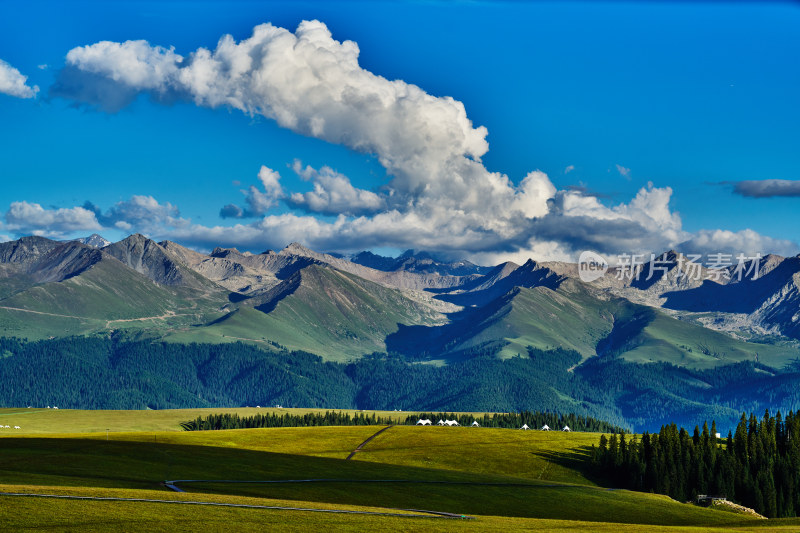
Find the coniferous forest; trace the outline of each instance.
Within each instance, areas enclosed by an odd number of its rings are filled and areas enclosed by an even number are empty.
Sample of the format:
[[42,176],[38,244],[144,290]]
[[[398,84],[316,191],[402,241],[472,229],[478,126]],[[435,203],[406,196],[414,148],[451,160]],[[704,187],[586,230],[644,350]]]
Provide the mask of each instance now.
[[679,501],[693,499],[702,494],[720,496],[750,508],[767,517],[794,517],[800,510],[800,413],[790,413],[785,418],[779,413],[773,417],[768,411],[760,420],[753,413],[748,417],[743,413],[734,433],[729,431],[727,438],[716,439],[716,423],[695,428],[692,434],[674,424],[663,426],[658,433],[644,433],[640,438],[627,436],[623,433],[601,436],[599,446],[592,448],[591,460],[594,470],[611,485],[622,488],[666,494]]

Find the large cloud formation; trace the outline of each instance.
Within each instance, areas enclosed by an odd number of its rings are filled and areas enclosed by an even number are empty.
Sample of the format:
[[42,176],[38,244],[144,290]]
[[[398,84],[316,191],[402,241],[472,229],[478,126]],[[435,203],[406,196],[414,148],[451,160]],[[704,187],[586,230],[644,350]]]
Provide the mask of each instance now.
[[20,71],[1,59],[0,60],[0,93],[20,98],[34,98],[39,91],[39,87],[35,85],[31,86],[27,85],[27,77],[20,73]]
[[[230,35],[223,36],[214,50],[200,48],[184,57],[171,48],[151,45],[145,41],[101,42],[69,50],[66,64],[52,93],[114,112],[131,102],[138,94],[147,93],[156,101],[190,100],[199,106],[234,108],[251,115],[262,115],[293,131],[376,156],[391,180],[370,190],[355,188],[347,177],[326,166],[316,170],[296,163],[293,170],[313,186],[309,192],[283,191],[278,174],[264,167],[259,175],[260,186],[244,190],[246,206],[225,205],[219,214],[224,218],[259,218],[252,223],[208,228],[176,217],[162,217],[161,235],[202,246],[228,244],[251,248],[278,247],[295,239],[320,250],[350,250],[374,247],[425,248],[491,261],[512,257],[571,258],[577,250],[588,247],[609,253],[663,250],[696,237],[682,230],[680,217],[670,209],[671,188],[643,187],[630,202],[609,207],[577,188],[559,191],[545,174],[534,170],[516,184],[506,175],[488,170],[480,160],[488,149],[486,128],[473,126],[462,103],[450,97],[437,97],[401,80],[389,80],[364,69],[358,64],[359,46],[351,41],[337,42],[323,22],[303,21],[294,32],[267,23],[254,28],[252,36],[237,43]],[[131,221],[115,215],[115,207],[107,215],[90,208],[99,220],[117,225]],[[275,215],[268,212],[281,201],[296,212]],[[775,245],[777,241],[744,240],[754,247]],[[714,232],[702,241],[713,247]],[[796,246],[780,242],[785,251]],[[620,166],[620,172],[627,176],[630,170]]]

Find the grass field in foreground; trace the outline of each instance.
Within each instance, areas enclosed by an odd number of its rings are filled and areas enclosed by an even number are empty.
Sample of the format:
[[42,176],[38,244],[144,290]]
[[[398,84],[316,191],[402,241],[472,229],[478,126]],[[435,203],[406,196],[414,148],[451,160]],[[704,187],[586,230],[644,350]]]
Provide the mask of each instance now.
[[[556,532],[593,531],[615,533],[622,531],[653,532],[797,531],[800,521],[796,519],[730,523],[720,527],[706,526],[693,527],[641,525],[474,515],[474,520],[451,520],[432,518],[397,518],[380,516],[327,514],[297,511],[286,511],[165,504],[105,501],[84,501],[7,497],[0,496],[0,523],[4,529],[18,531],[160,531],[171,532],[210,531],[260,531],[277,529],[290,532],[325,530],[470,532],[475,531],[525,531],[540,530]],[[320,503],[189,494],[164,493],[157,491],[112,491],[92,489],[73,489],[69,492],[84,496],[103,496],[212,501],[222,503],[307,507],[321,509],[341,509],[385,512],[385,509],[353,506],[331,506]],[[51,495],[66,492],[57,487],[41,487],[0,485],[1,492],[25,492],[37,490]]]
[[[461,428],[395,427],[380,435],[363,450],[364,459],[346,461],[342,458],[378,428],[372,427],[289,428],[198,432],[132,433],[116,434],[106,442],[104,434],[0,437],[0,483],[83,488],[89,487],[138,491],[158,490],[164,479],[280,480],[314,478],[349,480],[407,480],[411,483],[336,482],[277,484],[182,484],[187,491],[343,505],[426,509],[474,515],[580,520],[661,525],[731,526],[747,520],[737,515],[681,504],[663,496],[591,487],[578,471],[570,472],[569,465],[560,464],[556,452],[580,453],[590,435],[525,432],[514,430]],[[443,460],[437,465],[419,466],[419,447],[412,444],[422,437],[423,446]],[[494,467],[478,468],[481,457],[494,453]],[[584,486],[562,483],[583,480]]]
[[[597,487],[586,474],[584,458],[589,446],[598,442],[599,434],[507,430],[503,429],[396,426],[380,434],[350,461],[344,459],[380,426],[285,428],[194,432],[179,431],[179,422],[213,412],[236,412],[242,415],[269,412],[301,413],[320,410],[241,408],[150,411],[84,411],[41,409],[0,409],[0,425],[21,425],[22,430],[0,430],[0,492],[14,492],[196,500],[263,505],[382,511],[406,507],[451,512],[477,517],[470,521],[198,506],[183,506],[160,503],[44,499],[0,496],[0,529],[71,531],[142,530],[165,531],[250,531],[279,528],[283,531],[334,530],[415,531],[544,530],[553,531],[716,531],[749,530],[798,531],[800,520],[769,521],[678,503],[664,496]],[[287,480],[317,478],[340,480],[320,483],[257,484],[181,483],[187,494],[173,493],[160,484],[167,479]],[[377,414],[405,419],[407,412],[385,412]],[[402,483],[373,480],[407,480]]]

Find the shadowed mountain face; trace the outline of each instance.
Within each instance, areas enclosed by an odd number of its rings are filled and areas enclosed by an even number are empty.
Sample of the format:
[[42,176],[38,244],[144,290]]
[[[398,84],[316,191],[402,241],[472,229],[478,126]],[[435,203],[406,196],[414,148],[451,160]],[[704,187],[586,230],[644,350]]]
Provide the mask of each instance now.
[[103,259],[103,254],[99,250],[77,242],[70,242],[58,246],[38,258],[29,268],[30,273],[36,281],[41,283],[62,281],[78,275],[90,268]]
[[794,257],[786,259],[768,256],[756,267],[758,274],[743,275],[741,281],[735,273],[727,284],[705,281],[700,285],[683,291],[673,290],[663,294],[667,299],[664,306],[671,309],[693,311],[716,311],[734,313],[753,313],[778,295],[798,290],[794,279],[800,271],[800,259]]
[[32,236],[30,237],[24,237],[16,241],[0,243],[0,264],[7,264],[12,263],[28,265],[33,262],[46,253],[59,246],[59,242],[41,237]]
[[183,285],[190,282],[182,264],[162,247],[155,242],[138,233],[109,246],[103,252],[117,259],[130,268],[144,275],[157,283],[164,285]]

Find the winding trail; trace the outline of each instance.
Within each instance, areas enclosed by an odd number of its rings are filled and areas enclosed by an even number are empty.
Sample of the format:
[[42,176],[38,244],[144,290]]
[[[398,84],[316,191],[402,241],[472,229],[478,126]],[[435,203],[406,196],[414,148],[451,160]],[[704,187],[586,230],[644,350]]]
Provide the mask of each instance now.
[[[115,319],[105,320],[105,327],[109,327],[114,323],[122,323],[155,320],[165,320],[169,318],[181,316],[191,316],[197,313],[177,313],[173,311],[167,311],[163,315],[125,319]],[[33,310],[6,306],[0,306],[0,309],[40,315],[88,321],[102,322],[103,319],[93,317],[89,317],[61,314]]]
[[100,319],[96,319],[83,317],[45,312],[5,306],[0,306],[0,309],[36,314],[41,315],[58,317],[85,320],[95,320],[100,321]]
[[331,478],[311,478],[307,479],[265,480],[235,480],[213,479],[182,479],[165,481],[163,485],[185,493],[176,485],[188,483],[195,484],[199,483],[222,484],[277,484],[310,483],[357,483],[422,484],[473,486],[498,487],[509,487],[539,489],[583,489],[610,492],[617,491],[622,489],[581,485],[575,485],[556,483],[539,483],[501,482],[483,482],[461,481],[398,479],[353,479]]
[[346,460],[349,460],[366,445],[376,437],[385,431],[394,426],[390,425],[383,428],[368,438],[363,442],[354,450],[350,453]]
[[[408,511],[408,513],[397,513],[373,511],[364,511],[337,509],[327,509],[240,504],[199,501],[150,499],[138,498],[104,497],[25,493],[16,493],[0,492],[0,497],[25,497],[93,501],[111,501],[192,505],[239,508],[290,511],[312,512],[338,514],[352,514],[408,518],[422,518],[475,519],[469,516],[434,511],[393,509],[397,511]],[[427,513],[425,514],[408,514],[410,513]]]

